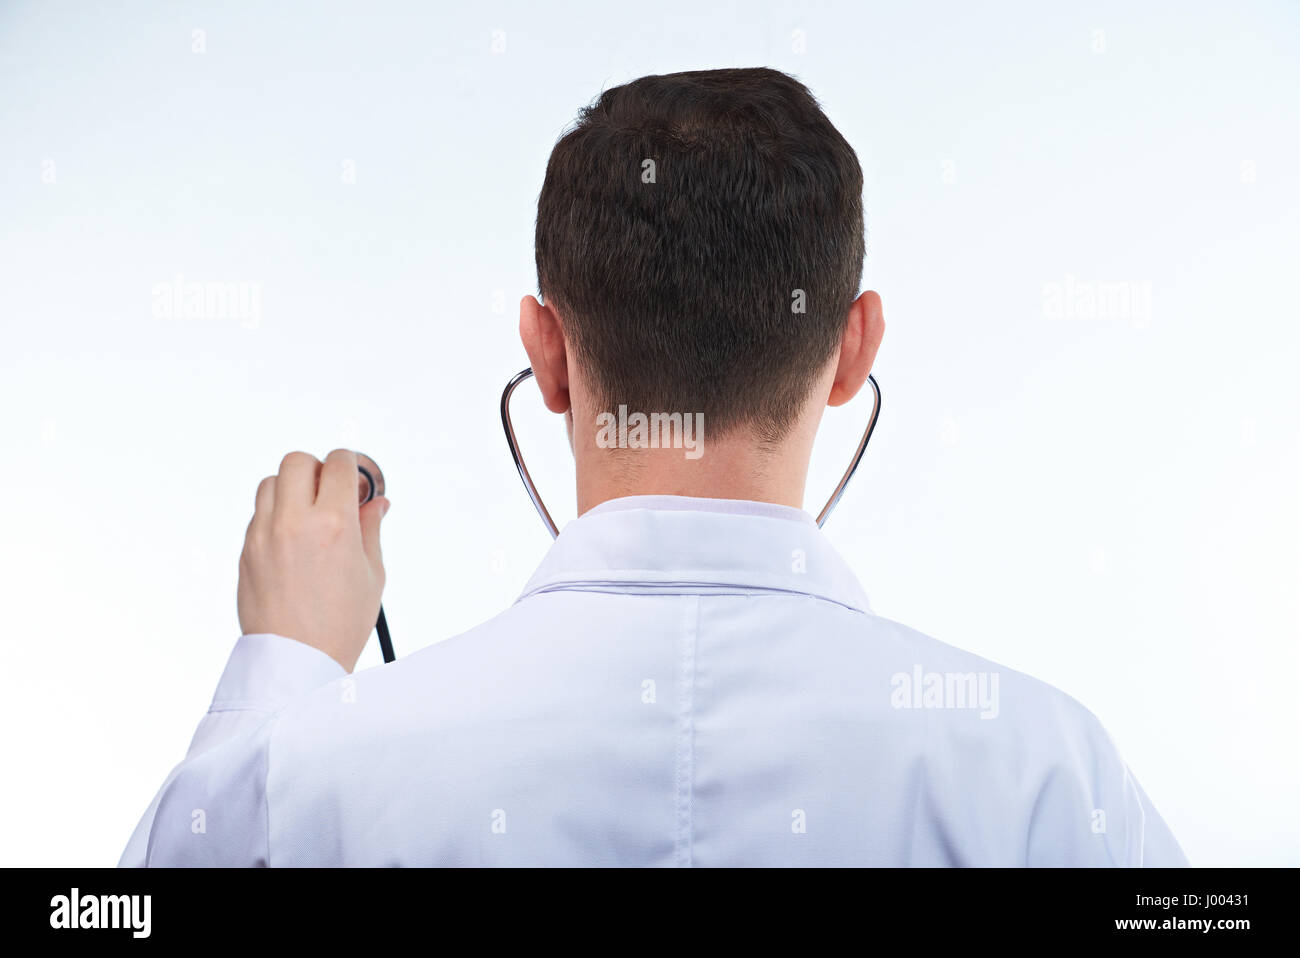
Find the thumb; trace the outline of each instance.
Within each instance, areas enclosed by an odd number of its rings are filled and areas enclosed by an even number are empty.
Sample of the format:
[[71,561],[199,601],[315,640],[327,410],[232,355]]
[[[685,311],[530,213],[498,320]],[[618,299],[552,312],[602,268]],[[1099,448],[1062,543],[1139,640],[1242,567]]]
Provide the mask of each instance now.
[[382,496],[374,499],[360,508],[360,520],[364,551],[372,566],[381,567],[383,563],[380,542],[380,530],[381,522],[391,505],[387,498]]

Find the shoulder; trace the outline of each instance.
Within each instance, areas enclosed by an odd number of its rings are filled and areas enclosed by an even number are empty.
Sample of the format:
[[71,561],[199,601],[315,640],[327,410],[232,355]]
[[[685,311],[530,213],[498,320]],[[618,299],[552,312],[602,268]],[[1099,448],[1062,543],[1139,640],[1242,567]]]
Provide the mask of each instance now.
[[956,772],[945,784],[964,791],[963,802],[1008,816],[1026,840],[1026,864],[1136,865],[1158,857],[1161,864],[1185,864],[1181,851],[1145,795],[1099,717],[1071,695],[1039,679],[938,640],[896,622],[873,617],[867,627],[890,663],[891,707],[928,710],[926,753],[931,763]]
[[875,653],[888,667],[893,707],[950,709],[979,704],[980,719],[1005,733],[1022,737],[1067,736],[1103,745],[1110,739],[1097,716],[1071,695],[1035,677],[937,639],[895,621],[867,613],[864,625]]
[[465,727],[478,715],[487,716],[499,702],[524,687],[546,653],[527,633],[528,618],[519,616],[514,607],[468,630],[402,656],[395,661],[333,679],[293,702],[279,713],[273,746],[282,760],[294,755],[322,757],[391,740],[405,728]]

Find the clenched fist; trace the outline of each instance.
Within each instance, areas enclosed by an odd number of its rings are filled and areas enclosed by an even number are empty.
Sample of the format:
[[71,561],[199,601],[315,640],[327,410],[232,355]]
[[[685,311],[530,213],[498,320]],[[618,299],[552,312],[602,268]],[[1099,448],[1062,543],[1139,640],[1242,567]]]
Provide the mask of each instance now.
[[249,525],[239,566],[238,613],[243,634],[272,633],[298,640],[323,651],[351,672],[377,619],[385,577],[380,548],[380,522],[391,503],[381,496],[359,508],[357,455],[342,449],[331,452],[323,463],[307,453],[294,452],[283,458],[278,476],[266,477],[257,488],[255,513]]

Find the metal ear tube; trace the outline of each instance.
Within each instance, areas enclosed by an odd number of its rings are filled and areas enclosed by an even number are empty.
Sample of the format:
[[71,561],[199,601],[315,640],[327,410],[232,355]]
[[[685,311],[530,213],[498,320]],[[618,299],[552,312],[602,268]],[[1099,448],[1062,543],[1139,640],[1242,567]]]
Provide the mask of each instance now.
[[[529,472],[520,450],[510,413],[510,400],[515,390],[520,384],[534,375],[531,366],[514,375],[505,386],[500,400],[500,411],[507,444],[523,485],[542,521],[553,538],[558,537],[559,530],[543,501]],[[867,382],[873,393],[874,399],[871,414],[856,450],[839,482],[816,519],[818,527],[823,526],[831,513],[838,504],[861,462],[876,425],[880,412],[882,400],[880,388],[873,375],[868,375]]]

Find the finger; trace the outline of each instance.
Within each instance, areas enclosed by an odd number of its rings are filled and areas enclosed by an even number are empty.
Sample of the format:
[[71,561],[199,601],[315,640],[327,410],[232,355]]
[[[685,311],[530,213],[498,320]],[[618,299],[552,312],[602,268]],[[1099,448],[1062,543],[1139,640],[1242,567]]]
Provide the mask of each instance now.
[[256,494],[254,515],[250,523],[250,528],[261,526],[269,521],[274,509],[275,491],[277,480],[275,476],[268,476],[259,483]]
[[357,456],[352,450],[336,449],[329,453],[321,469],[319,485],[316,497],[317,506],[340,510],[347,514],[355,514],[358,504],[358,481]]
[[318,478],[322,465],[315,457],[303,452],[291,452],[282,459],[275,494],[275,512],[280,513],[307,509],[315,502]]
[[382,554],[380,544],[380,525],[391,504],[386,497],[378,497],[360,508],[360,518],[364,551],[373,569],[382,571]]

